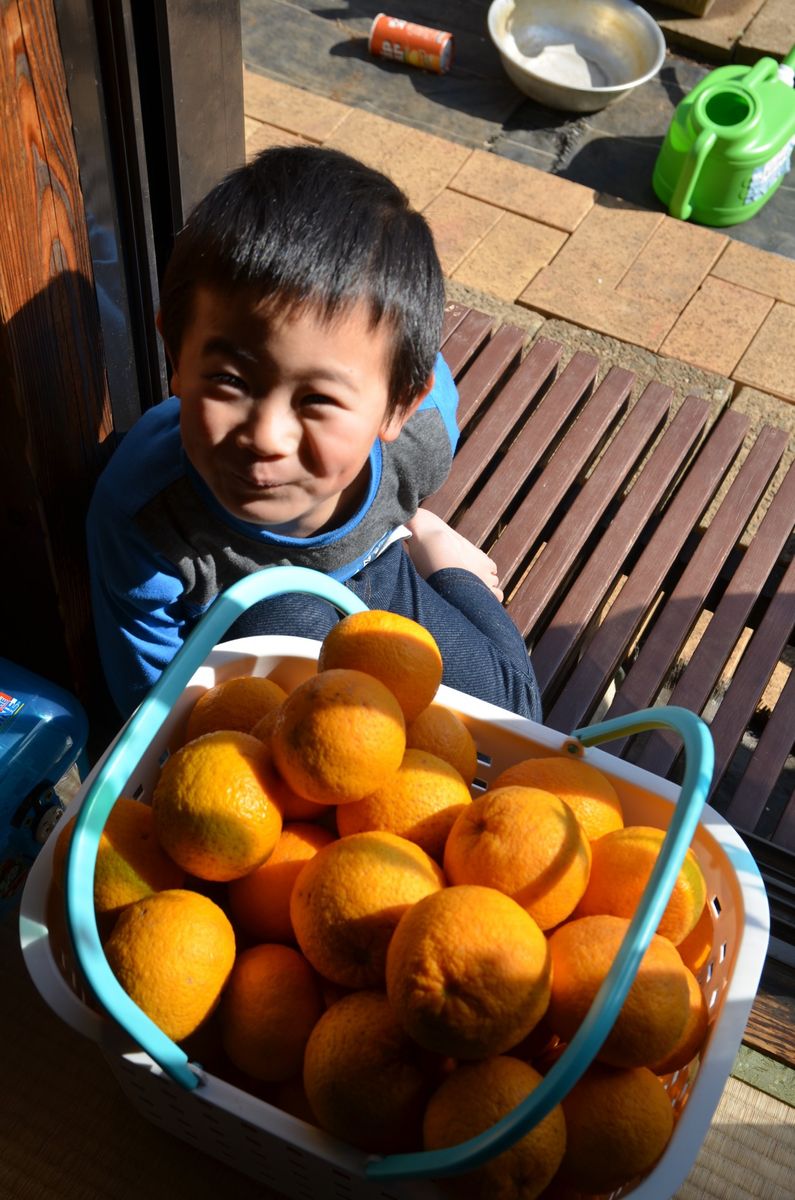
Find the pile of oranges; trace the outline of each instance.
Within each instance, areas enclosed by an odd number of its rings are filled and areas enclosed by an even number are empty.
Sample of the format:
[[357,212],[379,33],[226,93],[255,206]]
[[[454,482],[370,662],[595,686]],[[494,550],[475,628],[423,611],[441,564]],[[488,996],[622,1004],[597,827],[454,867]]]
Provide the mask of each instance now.
[[[625,824],[619,797],[607,776],[576,757],[537,757],[519,761],[476,792],[477,749],[465,721],[434,701],[443,674],[440,652],[429,633],[406,618],[371,610],[342,619],[323,642],[317,672],[288,694],[270,678],[228,678],[203,694],[189,715],[184,744],[165,761],[149,807],[122,796],[110,814],[98,851],[94,898],[107,960],[125,990],[158,1025],[215,1073],[366,1151],[379,1154],[454,1146],[489,1128],[534,1090],[580,1026],[616,955],[659,852],[663,831]],[[695,974],[709,958],[712,934],[704,877],[691,850],[614,1028],[593,1065],[556,1108],[513,1146],[483,1166],[448,1181],[455,1196],[522,1200],[608,1193],[651,1169],[672,1136],[673,1110],[661,1078],[690,1065],[707,1035],[708,1012]],[[58,838],[53,895],[59,896],[70,824]]]

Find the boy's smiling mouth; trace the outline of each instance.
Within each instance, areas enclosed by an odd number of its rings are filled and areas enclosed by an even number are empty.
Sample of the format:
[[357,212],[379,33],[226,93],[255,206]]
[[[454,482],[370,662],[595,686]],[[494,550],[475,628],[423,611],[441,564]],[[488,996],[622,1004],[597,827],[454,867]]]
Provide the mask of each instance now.
[[290,481],[284,480],[276,480],[268,478],[261,478],[254,474],[242,474],[238,473],[237,478],[244,488],[259,492],[279,489],[288,485]]

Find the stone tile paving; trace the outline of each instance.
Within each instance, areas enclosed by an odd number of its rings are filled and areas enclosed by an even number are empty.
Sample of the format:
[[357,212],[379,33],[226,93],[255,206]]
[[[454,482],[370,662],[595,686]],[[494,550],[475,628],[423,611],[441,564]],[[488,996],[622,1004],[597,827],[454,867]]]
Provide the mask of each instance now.
[[[654,163],[678,102],[717,64],[715,52],[698,61],[670,52],[658,77],[600,112],[578,117],[542,107],[521,94],[507,78],[486,30],[487,0],[401,0],[399,15],[454,32],[457,51],[452,71],[443,77],[371,56],[367,48],[367,32],[381,4],[358,0],[342,5],[336,0],[242,0],[244,60],[258,73],[295,85],[311,95],[360,109],[472,148],[480,148],[656,212],[664,211],[651,186]],[[705,17],[693,18],[658,4],[645,4],[658,18],[671,45],[678,31],[698,26],[702,36],[730,39],[732,47],[777,4],[790,5],[794,0],[716,0]],[[789,177],[753,220],[731,228],[730,237],[795,259],[795,178]],[[781,15],[756,27],[781,33]],[[276,126],[290,120],[277,112],[271,119]],[[780,58],[790,47],[775,48]],[[772,31],[763,38],[776,40]]]
[[745,29],[735,50],[734,57],[738,62],[753,62],[763,55],[780,58],[787,54],[795,42],[795,14],[791,0],[767,0],[749,26]]
[[392,174],[431,223],[446,274],[461,285],[636,346],[730,378],[735,389],[745,386],[795,403],[795,261],[736,242],[725,232],[676,221],[661,211],[651,211],[521,163],[414,130],[403,124],[246,72],[246,104],[249,154],[267,144],[300,140],[339,147]]
[[692,362],[697,362],[708,369],[734,377],[735,368],[757,335],[774,303],[772,298],[712,277],[706,279],[687,305],[660,346],[663,353]]
[[643,6],[657,19],[669,45],[703,56],[711,61],[728,61],[733,58],[735,49],[747,28],[765,4],[767,0],[715,0],[704,16],[698,17],[681,13],[663,4],[643,2]]

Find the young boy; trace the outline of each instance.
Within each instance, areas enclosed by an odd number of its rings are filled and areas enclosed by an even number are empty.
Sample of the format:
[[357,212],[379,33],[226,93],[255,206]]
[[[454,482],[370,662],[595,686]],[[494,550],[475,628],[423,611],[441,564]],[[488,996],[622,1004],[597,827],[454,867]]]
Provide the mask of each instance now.
[[[102,663],[112,695],[125,717],[136,707],[219,592],[244,575],[280,562],[316,568],[343,582],[369,606],[403,613],[427,627],[441,646],[446,684],[540,720],[538,691],[522,638],[502,607],[494,563],[439,519],[418,506],[445,481],[457,440],[455,385],[439,352],[444,300],[442,273],[427,224],[390,180],[342,153],[314,147],[271,148],[220,182],[195,209],[178,237],[162,283],[158,324],[172,367],[173,396],[145,413],[123,440],[97,484],[87,521],[94,617]],[[290,594],[254,605],[229,631],[227,638],[265,632],[322,638],[340,617],[330,603]]]

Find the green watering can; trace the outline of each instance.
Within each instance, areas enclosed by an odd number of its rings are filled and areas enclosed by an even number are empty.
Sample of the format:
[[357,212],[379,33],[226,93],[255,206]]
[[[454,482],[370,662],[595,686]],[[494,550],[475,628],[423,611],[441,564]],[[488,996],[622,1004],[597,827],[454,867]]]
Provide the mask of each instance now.
[[652,181],[655,193],[673,217],[712,226],[729,226],[750,219],[770,199],[790,169],[795,136],[795,46],[781,64],[769,57],[763,57],[752,67],[728,65],[710,72],[678,105],[655,164]]

